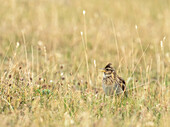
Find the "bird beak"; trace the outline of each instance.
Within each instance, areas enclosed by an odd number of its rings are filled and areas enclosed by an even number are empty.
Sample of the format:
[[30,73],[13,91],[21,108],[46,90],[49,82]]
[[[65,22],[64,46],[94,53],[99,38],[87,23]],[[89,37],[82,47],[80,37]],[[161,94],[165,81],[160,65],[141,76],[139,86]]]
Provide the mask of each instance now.
[[101,72],[106,72],[105,69],[101,68],[100,69]]

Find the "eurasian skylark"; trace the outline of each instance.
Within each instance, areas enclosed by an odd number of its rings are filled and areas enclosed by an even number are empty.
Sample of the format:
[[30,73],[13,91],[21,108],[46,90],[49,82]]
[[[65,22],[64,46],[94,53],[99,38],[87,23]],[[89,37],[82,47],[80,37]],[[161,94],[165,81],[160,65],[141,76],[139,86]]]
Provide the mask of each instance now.
[[127,98],[126,84],[124,80],[120,77],[118,76],[116,72],[113,68],[111,63],[110,63],[106,65],[105,68],[102,69],[102,72],[104,72],[103,77],[102,83],[103,89],[106,95],[112,95],[112,97],[115,93],[117,95],[124,94]]

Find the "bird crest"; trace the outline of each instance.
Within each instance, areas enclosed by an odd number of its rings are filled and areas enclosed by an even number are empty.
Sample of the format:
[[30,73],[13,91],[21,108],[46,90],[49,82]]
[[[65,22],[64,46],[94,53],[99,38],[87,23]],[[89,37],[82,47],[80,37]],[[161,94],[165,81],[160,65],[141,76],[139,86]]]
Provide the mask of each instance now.
[[112,64],[110,63],[109,63],[104,67],[107,68],[112,68]]

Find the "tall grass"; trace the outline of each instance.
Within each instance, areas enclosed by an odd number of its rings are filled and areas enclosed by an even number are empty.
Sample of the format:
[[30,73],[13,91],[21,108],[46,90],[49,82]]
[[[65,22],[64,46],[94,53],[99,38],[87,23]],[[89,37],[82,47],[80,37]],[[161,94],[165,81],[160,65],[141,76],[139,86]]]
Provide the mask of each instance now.
[[[168,0],[146,1],[148,0],[129,1],[118,1],[88,0],[84,1],[68,0],[49,1],[33,0],[9,0],[7,1],[0,1],[0,75],[0,126],[94,126],[98,127],[107,126],[170,126],[169,117],[170,119],[170,71],[169,67],[170,61],[170,45],[169,41],[170,33],[170,8],[169,10],[170,3]],[[101,84],[103,74],[98,70],[104,66],[109,62],[111,62],[119,75],[123,77],[126,81],[129,98],[123,98],[105,96]]]

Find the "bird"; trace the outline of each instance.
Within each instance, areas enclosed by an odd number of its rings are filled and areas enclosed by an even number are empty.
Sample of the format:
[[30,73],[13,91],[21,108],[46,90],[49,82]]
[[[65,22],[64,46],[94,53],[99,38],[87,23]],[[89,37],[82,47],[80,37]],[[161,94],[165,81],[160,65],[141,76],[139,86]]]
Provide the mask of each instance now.
[[105,67],[100,70],[103,72],[103,76],[102,85],[104,91],[106,95],[111,96],[116,95],[120,96],[118,95],[123,94],[127,97],[128,95],[126,89],[126,84],[124,79],[120,77],[119,77],[114,68],[113,68],[111,63],[108,63]]

